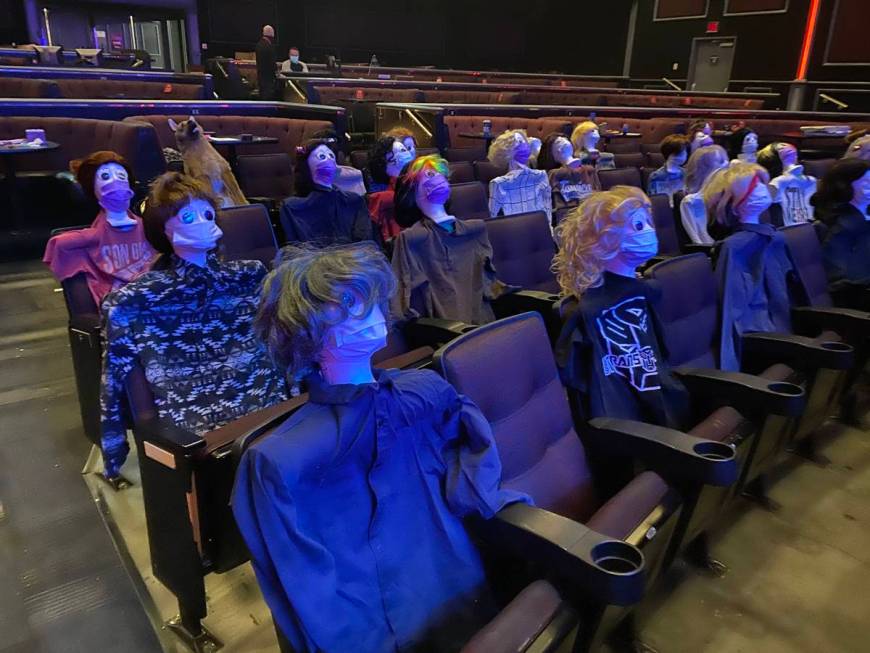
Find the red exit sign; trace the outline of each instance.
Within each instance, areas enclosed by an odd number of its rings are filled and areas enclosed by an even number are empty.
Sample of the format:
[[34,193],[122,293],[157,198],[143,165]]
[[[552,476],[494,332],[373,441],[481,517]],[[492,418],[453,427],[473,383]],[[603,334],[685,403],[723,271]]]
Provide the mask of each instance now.
[[719,21],[708,21],[707,24],[706,33],[718,33],[719,29]]

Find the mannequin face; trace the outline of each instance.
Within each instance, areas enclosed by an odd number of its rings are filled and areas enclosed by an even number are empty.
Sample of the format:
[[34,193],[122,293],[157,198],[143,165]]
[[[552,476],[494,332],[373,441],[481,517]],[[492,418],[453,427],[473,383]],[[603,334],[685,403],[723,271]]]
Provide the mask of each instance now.
[[215,211],[211,204],[202,199],[194,198],[186,205],[181,208],[178,213],[167,221],[164,227],[165,232],[177,253],[181,250],[188,250],[205,252],[215,248],[218,241],[223,234],[215,222]]
[[632,269],[641,265],[657,254],[658,248],[657,236],[652,219],[651,209],[647,204],[635,209],[628,214],[628,218],[622,228],[622,238],[620,250],[616,258],[624,262]]
[[668,163],[673,166],[681,166],[685,164],[687,160],[688,156],[687,150],[683,150],[683,151],[676,154],[670,155],[668,158]]
[[711,123],[705,123],[701,131],[706,135],[708,135],[708,136],[712,134],[712,128],[710,124]]
[[416,150],[416,146],[415,139],[410,136],[406,136],[402,141],[402,143],[411,155],[412,160],[417,157]]
[[[343,289],[341,301],[348,314],[346,319],[330,327],[325,333],[323,354],[336,361],[369,357],[386,345],[387,327],[385,318],[379,306],[375,305],[368,314],[363,314],[364,300],[357,292],[351,289]],[[325,310],[327,318],[339,319],[342,311],[337,304]]]
[[853,195],[852,204],[856,206],[866,214],[870,200],[870,170],[861,177],[852,183]]
[[784,143],[777,148],[777,150],[780,160],[784,169],[797,164],[798,153],[797,148],[790,144]]
[[714,144],[712,137],[702,131],[697,131],[693,136],[691,146],[692,151],[701,147]]
[[515,144],[513,148],[513,161],[522,165],[526,165],[531,155],[532,150],[532,146],[527,137],[525,137],[520,133],[515,133],[514,136]]
[[426,205],[445,205],[450,196],[450,188],[449,183],[445,176],[427,167],[421,174],[415,190],[415,199],[417,204],[426,215],[426,210],[423,210]]
[[584,149],[588,150],[592,150],[596,149],[597,145],[600,140],[600,134],[597,128],[592,130],[591,130],[584,135],[583,141]]
[[330,148],[325,145],[318,145],[309,155],[307,161],[311,177],[315,184],[329,188],[333,185],[337,170],[337,166],[334,154]]
[[734,208],[735,212],[742,222],[747,218],[754,218],[767,209],[772,203],[772,198],[768,185],[762,181],[759,177],[755,177],[749,184],[743,192],[743,194]]
[[[129,204],[134,194],[130,187],[128,175],[126,169],[118,163],[111,162],[98,166],[94,180],[94,192],[101,207],[111,214],[126,214],[129,208]],[[112,217],[110,214],[110,224]]]
[[753,132],[749,132],[744,138],[742,145],[742,153],[748,154],[757,152],[758,147],[758,140],[757,135]]
[[414,158],[402,142],[397,140],[393,142],[391,153],[387,155],[387,164],[386,168],[388,176],[392,178],[397,177],[403,168]]
[[551,144],[551,154],[554,160],[563,165],[564,165],[573,158],[573,147],[568,139],[564,137],[559,137]]

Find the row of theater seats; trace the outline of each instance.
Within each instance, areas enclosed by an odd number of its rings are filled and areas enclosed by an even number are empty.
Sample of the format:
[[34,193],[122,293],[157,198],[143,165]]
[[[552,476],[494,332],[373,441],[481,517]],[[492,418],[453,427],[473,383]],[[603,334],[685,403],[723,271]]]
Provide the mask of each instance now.
[[154,99],[199,100],[209,99],[204,84],[173,82],[161,82],[91,78],[29,78],[4,76],[0,73],[0,98],[55,98],[78,99]]
[[[719,297],[709,258],[699,253],[661,259],[644,273],[659,286],[668,362],[691,392],[693,413],[681,431],[605,418],[585,421],[560,383],[550,346],[560,323],[556,282],[550,268],[555,249],[546,216],[539,212],[487,220],[486,227],[501,280],[538,293],[538,315],[508,304],[497,309],[497,316],[515,315],[482,327],[457,324],[418,324],[390,334],[388,347],[375,357],[375,364],[387,367],[433,367],[478,405],[492,424],[503,465],[503,484],[531,495],[537,507],[511,506],[482,528],[479,537],[500,555],[536,561],[528,575],[513,568],[521,587],[544,568],[560,590],[533,583],[471,644],[490,651],[481,642],[501,641],[508,620],[531,642],[549,628],[552,639],[562,639],[576,618],[583,626],[578,650],[593,650],[629,616],[632,609],[679,554],[686,551],[719,570],[705,555],[703,533],[730,518],[726,509],[742,491],[766,500],[760,481],[784,449],[806,440],[823,420],[835,411],[845,388],[866,361],[867,314],[837,310],[826,288],[819,243],[811,224],[783,229],[806,293],[794,310],[797,336],[757,335],[745,338],[745,375],[730,380],[717,370]],[[200,437],[153,422],[155,410],[141,369],[128,382],[155,575],[177,595],[185,627],[195,633],[206,610],[203,575],[232,569],[248,557],[228,506],[234,471],[243,452],[307,401],[304,395],[246,417]],[[266,212],[260,205],[221,210],[222,254],[226,259],[256,259],[271,263],[278,246]],[[72,316],[83,310],[74,303],[90,295],[75,292],[75,279],[63,286]],[[668,208],[666,197],[652,197],[655,209]],[[633,460],[650,470],[635,475]]]
[[631,93],[615,89],[591,93],[547,90],[528,88],[521,90],[493,90],[473,89],[467,90],[400,88],[386,88],[374,85],[346,85],[338,86],[312,85],[308,101],[314,104],[326,104],[343,103],[347,101],[470,104],[509,104],[584,106],[686,107],[728,109],[762,109],[764,100],[727,97],[708,97],[693,95],[643,93]]

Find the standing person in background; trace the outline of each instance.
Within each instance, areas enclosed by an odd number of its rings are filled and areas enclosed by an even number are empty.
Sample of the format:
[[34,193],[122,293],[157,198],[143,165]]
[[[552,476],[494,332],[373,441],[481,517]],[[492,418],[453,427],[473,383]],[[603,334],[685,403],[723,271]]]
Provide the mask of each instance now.
[[259,96],[261,100],[274,100],[276,87],[276,54],[273,42],[275,35],[274,28],[270,25],[265,25],[262,30],[262,37],[257,43],[255,48]]
[[281,72],[284,73],[300,72],[304,73],[308,73],[309,69],[306,63],[300,60],[299,49],[294,46],[289,49],[289,59],[283,62],[281,66]]

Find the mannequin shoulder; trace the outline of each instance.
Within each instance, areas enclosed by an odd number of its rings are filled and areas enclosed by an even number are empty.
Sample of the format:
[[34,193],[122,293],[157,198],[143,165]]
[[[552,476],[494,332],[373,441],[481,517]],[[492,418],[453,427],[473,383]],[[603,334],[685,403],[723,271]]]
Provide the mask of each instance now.
[[265,265],[260,260],[235,260],[222,262],[221,265],[224,271],[232,275],[246,276],[258,281],[264,277],[267,272]]
[[451,403],[457,400],[458,394],[454,387],[432,370],[389,370],[383,373],[388,374],[397,396],[404,409],[410,408],[410,414],[422,417],[436,410],[450,407]]
[[49,242],[53,248],[62,251],[85,248],[95,244],[99,239],[98,230],[92,227],[67,231],[59,234],[52,237]]

